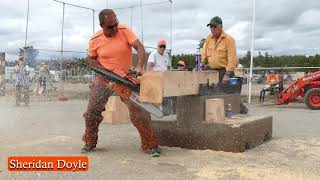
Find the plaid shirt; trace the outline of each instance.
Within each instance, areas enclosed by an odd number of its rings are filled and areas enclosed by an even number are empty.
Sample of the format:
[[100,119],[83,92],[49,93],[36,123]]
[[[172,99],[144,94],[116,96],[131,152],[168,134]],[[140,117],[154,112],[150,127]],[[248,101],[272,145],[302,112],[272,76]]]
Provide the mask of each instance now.
[[27,66],[23,64],[19,66],[17,65],[15,66],[16,78],[16,86],[29,86],[29,77],[28,66]]

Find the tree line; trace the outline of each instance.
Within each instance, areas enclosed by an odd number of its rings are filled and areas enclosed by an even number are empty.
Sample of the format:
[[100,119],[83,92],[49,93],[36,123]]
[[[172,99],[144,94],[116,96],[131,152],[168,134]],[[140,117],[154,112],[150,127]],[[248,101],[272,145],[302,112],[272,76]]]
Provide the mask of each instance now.
[[[318,54],[313,56],[297,55],[291,55],[273,56],[266,52],[263,55],[260,51],[258,56],[254,57],[254,67],[320,67],[320,55]],[[176,68],[176,65],[179,60],[184,60],[188,68],[191,69],[195,68],[196,62],[196,54],[179,54],[177,55],[172,55],[172,64],[173,68]],[[85,65],[87,61],[86,58],[76,58],[72,59],[65,59],[62,64],[64,70],[72,69],[76,68],[87,69]],[[61,66],[61,62],[56,60],[47,60],[43,61],[38,61],[38,63],[43,62],[47,63],[51,70],[60,70]],[[247,68],[250,67],[250,61],[251,55],[249,50],[244,57],[240,57],[239,60],[240,64]],[[6,66],[14,66],[16,63],[13,61],[6,61]],[[32,65],[34,68],[36,63],[32,63]]]
[[[254,63],[254,67],[320,67],[320,56],[319,54],[313,55],[315,56],[295,55],[289,55],[273,56],[266,52],[263,54],[260,52],[258,52],[258,56],[255,56],[253,59]],[[195,66],[195,61],[196,55],[194,54],[182,54],[180,55],[173,55],[172,58],[172,63],[174,67],[179,60],[183,59],[186,63],[189,69],[190,68],[194,68]],[[243,65],[243,66],[247,68],[250,67],[250,62],[251,54],[249,50],[244,57],[240,57],[239,59],[239,63]]]
[[[258,56],[254,56],[254,67],[320,67],[320,55],[318,54],[313,56],[297,55],[288,55],[274,56],[267,52],[261,53],[263,52],[258,52]],[[61,70],[61,61],[46,60],[46,61],[35,60],[39,53],[38,50],[34,49],[33,46],[29,46],[19,50],[27,54],[26,58],[29,66],[36,67],[40,62],[44,62],[48,64],[51,70]],[[176,55],[172,55],[172,64],[173,68],[176,68],[176,65],[179,60],[184,60],[188,69],[192,69],[195,68],[196,62],[196,54],[178,54]],[[86,58],[71,58],[63,60],[62,67],[65,70],[79,68],[89,72],[89,69],[85,66],[86,62]],[[247,51],[246,55],[239,58],[240,64],[247,68],[250,66],[250,61],[251,55],[250,51]],[[205,41],[205,39],[200,39],[198,46],[198,52],[202,48]],[[14,66],[15,62],[6,61],[6,66]]]

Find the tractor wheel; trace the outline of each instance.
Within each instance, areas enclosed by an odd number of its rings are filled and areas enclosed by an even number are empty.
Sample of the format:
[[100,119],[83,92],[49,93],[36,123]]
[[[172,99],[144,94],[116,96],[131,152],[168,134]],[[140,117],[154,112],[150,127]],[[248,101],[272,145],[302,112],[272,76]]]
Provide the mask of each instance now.
[[305,102],[308,108],[312,109],[313,110],[320,110],[320,88],[315,88],[311,89],[306,93],[305,98]]

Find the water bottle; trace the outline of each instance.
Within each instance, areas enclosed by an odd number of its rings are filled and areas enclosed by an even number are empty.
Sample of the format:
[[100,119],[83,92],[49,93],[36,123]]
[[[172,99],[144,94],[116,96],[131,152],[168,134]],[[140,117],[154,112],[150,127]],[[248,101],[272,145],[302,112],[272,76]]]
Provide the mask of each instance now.
[[196,64],[195,71],[201,71],[202,69],[201,59],[201,55],[199,51],[196,53]]
[[231,118],[232,116],[232,105],[230,104],[227,105],[226,113],[226,117]]

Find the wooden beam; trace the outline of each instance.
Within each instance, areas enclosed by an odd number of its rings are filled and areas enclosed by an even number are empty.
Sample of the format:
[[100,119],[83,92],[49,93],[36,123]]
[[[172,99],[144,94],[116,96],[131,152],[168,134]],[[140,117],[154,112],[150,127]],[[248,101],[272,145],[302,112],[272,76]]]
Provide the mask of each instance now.
[[162,103],[162,97],[178,96],[198,94],[199,92],[199,84],[206,84],[208,81],[210,84],[214,83],[218,83],[219,79],[218,71],[204,71],[200,72],[188,71],[167,71],[165,72],[148,72],[142,75],[141,79],[140,94],[140,100],[143,102],[155,103],[159,104]]

